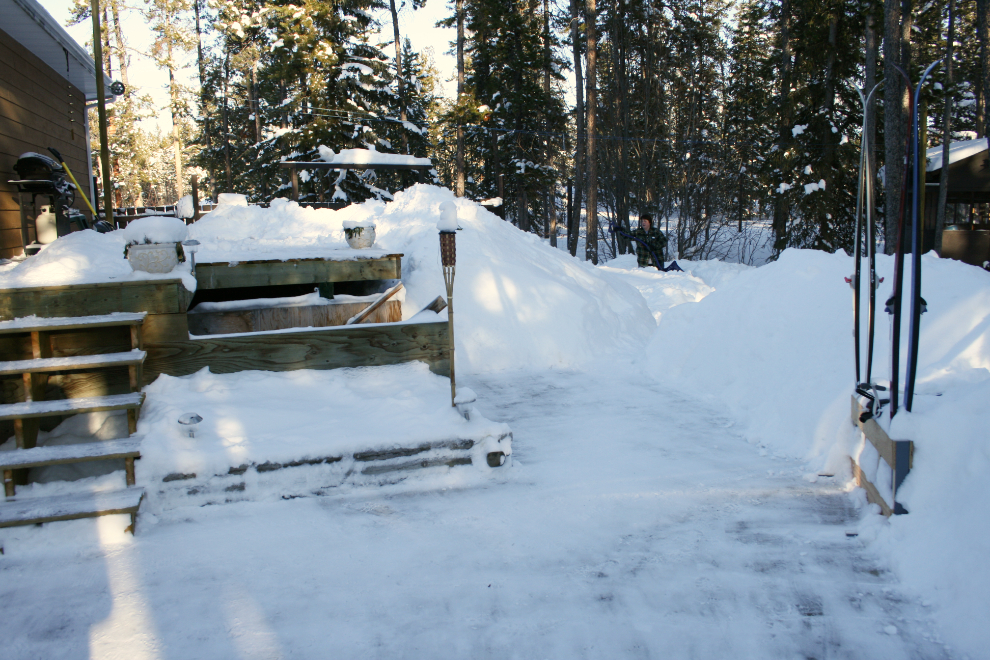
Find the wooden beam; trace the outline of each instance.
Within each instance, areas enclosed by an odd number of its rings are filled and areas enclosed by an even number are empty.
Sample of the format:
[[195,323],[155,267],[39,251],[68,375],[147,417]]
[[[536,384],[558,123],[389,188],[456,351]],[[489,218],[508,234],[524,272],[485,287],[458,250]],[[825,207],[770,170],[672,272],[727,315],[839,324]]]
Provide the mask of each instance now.
[[[318,328],[342,326],[351,318],[369,307],[367,302],[335,302],[331,304],[287,307],[272,307],[212,312],[194,312],[187,315],[189,332],[197,336],[268,331],[295,328]],[[401,321],[401,302],[389,301],[372,313],[369,322],[378,323],[393,323]],[[175,339],[188,340],[188,334]]]
[[200,289],[216,289],[296,284],[317,284],[329,282],[393,279],[401,279],[401,254],[392,254],[385,257],[339,261],[324,259],[299,259],[284,261],[260,261],[236,262],[196,263],[197,284]]
[[116,312],[146,312],[154,314],[169,314],[186,312],[189,296],[179,279],[169,279],[38,287],[26,287],[0,290],[0,320],[9,320],[34,315],[42,317],[72,317],[108,314]]
[[876,487],[866,478],[860,467],[852,457],[850,457],[851,464],[854,478],[857,485],[866,491],[868,501],[879,506],[883,515],[889,518],[893,513],[893,511],[880,494]]
[[403,285],[400,281],[399,283],[385,291],[381,296],[365,309],[347,320],[345,325],[359,324],[371,319],[373,314],[389,301],[389,299],[403,289]]
[[149,383],[162,373],[174,376],[188,375],[208,366],[213,373],[232,373],[247,370],[288,371],[299,369],[325,369],[396,364],[417,360],[425,362],[434,373],[449,376],[449,353],[446,322],[363,326],[344,326],[311,330],[265,332],[241,336],[207,336],[194,340],[145,344],[149,355],[144,366],[144,382]]
[[[874,447],[880,456],[892,470],[893,514],[903,514],[908,512],[897,500],[897,491],[913,466],[914,442],[907,440],[892,440],[873,417],[864,421],[859,421],[864,409],[860,404],[857,395],[852,395],[851,400],[851,422],[860,429],[865,437]],[[863,478],[863,479],[876,493],[876,489]],[[854,472],[860,468],[856,465]],[[885,502],[884,507],[890,508]],[[881,499],[878,492],[876,496]]]

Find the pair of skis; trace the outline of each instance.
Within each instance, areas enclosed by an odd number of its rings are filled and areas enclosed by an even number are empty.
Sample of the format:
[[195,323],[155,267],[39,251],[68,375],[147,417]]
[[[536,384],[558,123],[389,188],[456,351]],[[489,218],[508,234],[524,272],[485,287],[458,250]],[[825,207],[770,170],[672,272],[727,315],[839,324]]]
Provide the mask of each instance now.
[[894,66],[904,79],[908,92],[911,123],[907,144],[907,159],[901,193],[892,293],[885,306],[885,311],[891,315],[891,373],[888,399],[880,398],[887,389],[871,380],[874,329],[875,289],[878,284],[875,272],[875,237],[868,238],[868,251],[870,255],[870,318],[869,323],[866,380],[860,382],[859,275],[861,259],[859,245],[861,239],[860,220],[860,204],[864,199],[862,188],[866,190],[865,197],[868,229],[868,237],[873,231],[873,223],[870,219],[872,208],[872,177],[870,170],[866,125],[867,106],[871,97],[860,94],[864,112],[863,153],[861,157],[860,193],[857,201],[854,291],[854,317],[857,393],[867,398],[869,402],[863,420],[879,415],[884,403],[890,403],[890,419],[897,414],[899,403],[900,373],[900,339],[903,309],[904,256],[908,192],[911,191],[911,246],[912,260],[907,363],[905,369],[904,408],[909,412],[912,408],[917,369],[921,314],[926,311],[926,303],[921,294],[921,255],[923,246],[924,218],[920,210],[922,174],[926,161],[921,158],[919,138],[919,103],[921,89],[932,71],[942,60],[937,60],[925,70],[917,86],[912,88],[909,76],[899,67]]
[[[850,284],[854,292],[854,342],[856,373],[856,392],[869,400],[867,411],[873,415],[874,405],[880,406],[878,390],[883,388],[872,382],[872,369],[875,329],[876,291],[883,278],[878,279],[876,273],[876,247],[875,224],[873,217],[874,201],[873,191],[874,178],[868,127],[869,105],[874,94],[882,83],[878,83],[867,95],[863,90],[857,89],[863,109],[862,137],[855,220],[854,254],[855,268]],[[863,380],[861,349],[861,322],[862,254],[864,223],[866,238],[865,243],[868,261],[868,313],[865,376]]]

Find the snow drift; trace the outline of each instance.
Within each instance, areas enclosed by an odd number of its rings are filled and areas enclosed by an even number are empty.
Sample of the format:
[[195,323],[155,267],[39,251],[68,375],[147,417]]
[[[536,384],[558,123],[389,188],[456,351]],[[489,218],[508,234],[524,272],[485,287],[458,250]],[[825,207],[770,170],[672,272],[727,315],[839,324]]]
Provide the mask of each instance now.
[[[849,475],[848,456],[859,439],[848,418],[854,379],[851,290],[843,280],[855,267],[850,256],[805,250],[786,250],[774,264],[743,271],[695,304],[682,304],[665,311],[647,350],[649,367],[663,382],[721,407],[740,422],[746,438],[777,454],[809,459],[809,469]],[[916,395],[912,414],[901,410],[891,425],[885,414],[880,421],[893,438],[915,440],[914,467],[897,496],[911,513],[886,522],[879,516],[866,516],[863,528],[893,560],[904,583],[939,601],[942,622],[965,651],[979,657],[988,640],[983,629],[971,625],[975,611],[986,611],[985,595],[990,589],[990,572],[984,560],[990,550],[990,528],[981,509],[990,498],[990,449],[985,440],[990,414],[990,273],[959,262],[927,255],[923,257],[923,292],[929,310],[922,318]],[[893,258],[879,255],[878,274],[886,279],[879,289],[874,379],[889,376],[889,320],[882,307],[891,290]],[[906,356],[906,324],[901,343]]]
[[[616,349],[642,346],[656,327],[645,301],[632,286],[543,243],[537,236],[521,231],[470,200],[455,198],[450,190],[418,184],[397,194],[393,202],[370,201],[337,211],[302,207],[290,201],[276,200],[270,208],[221,206],[191,227],[190,235],[203,243],[196,258],[202,262],[318,256],[349,258],[403,252],[402,273],[407,294],[403,306],[404,318],[412,316],[439,295],[445,295],[440,261],[437,225],[443,203],[455,206],[460,229],[457,233],[457,267],[454,296],[457,371],[463,373],[520,368],[549,368],[577,366]],[[342,231],[344,223],[376,224],[377,242],[372,250],[348,251]]]

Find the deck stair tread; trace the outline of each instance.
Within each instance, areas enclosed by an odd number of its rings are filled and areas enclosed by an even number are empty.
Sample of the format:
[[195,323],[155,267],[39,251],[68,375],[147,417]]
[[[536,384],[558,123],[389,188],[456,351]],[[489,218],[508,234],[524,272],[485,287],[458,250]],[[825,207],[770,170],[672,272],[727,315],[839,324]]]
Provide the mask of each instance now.
[[41,497],[31,497],[20,499],[10,499],[0,504],[0,528],[90,517],[126,513],[135,514],[145,493],[144,487],[132,486],[121,490]]
[[136,325],[142,324],[147,316],[146,312],[133,313],[125,312],[117,312],[109,314],[89,316],[55,317],[50,318],[31,316],[4,321],[0,321],[0,334],[5,334],[31,332],[37,332],[117,326]]
[[61,357],[41,358],[11,361],[0,361],[0,375],[8,375],[28,373],[38,373],[60,371],[67,371],[131,366],[142,364],[146,356],[146,351],[135,349],[127,352]]
[[136,408],[142,405],[145,395],[141,392],[124,394],[93,397],[89,397],[44,401],[31,401],[0,405],[0,420],[23,419],[38,417],[117,410]]
[[122,439],[66,445],[40,447],[0,452],[0,469],[14,469],[97,460],[124,458],[139,458],[141,440]]

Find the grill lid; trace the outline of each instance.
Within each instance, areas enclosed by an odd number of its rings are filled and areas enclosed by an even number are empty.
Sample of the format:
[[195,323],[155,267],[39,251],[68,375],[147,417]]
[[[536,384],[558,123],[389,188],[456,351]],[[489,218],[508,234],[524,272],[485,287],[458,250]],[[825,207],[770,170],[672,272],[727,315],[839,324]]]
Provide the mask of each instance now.
[[61,164],[50,157],[33,152],[27,152],[22,154],[14,165],[14,169],[22,180],[50,180],[61,179],[65,176],[65,172]]

